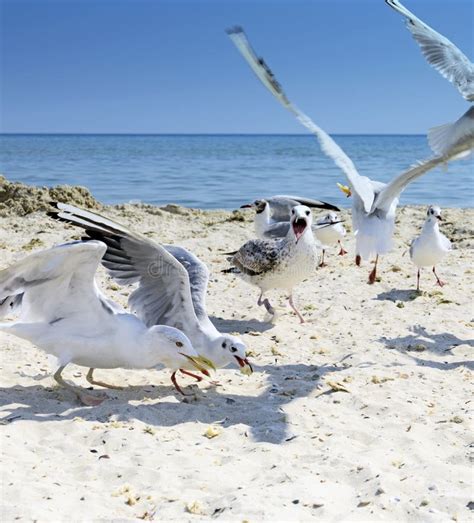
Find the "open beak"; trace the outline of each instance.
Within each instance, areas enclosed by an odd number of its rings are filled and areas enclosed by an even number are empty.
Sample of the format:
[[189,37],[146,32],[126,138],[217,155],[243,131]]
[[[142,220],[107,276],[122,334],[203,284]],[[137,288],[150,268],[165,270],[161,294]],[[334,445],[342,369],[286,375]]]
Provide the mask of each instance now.
[[253,369],[251,364],[250,363],[247,358],[241,358],[238,356],[234,356],[238,363],[240,368],[241,373],[248,376],[253,373]]
[[209,359],[202,356],[191,356],[181,353],[180,354],[188,359],[195,368],[210,378],[209,372],[206,367],[207,367],[213,370],[216,370],[214,363]]
[[307,227],[307,223],[306,219],[302,217],[301,218],[297,217],[293,222],[292,225],[294,233],[296,238],[296,242],[299,242],[298,241],[304,233]]
[[240,206],[241,209],[246,208],[253,208],[253,205],[251,204],[245,204]]
[[346,197],[350,197],[352,194],[351,190],[349,186],[343,185],[339,183],[337,183],[338,188],[345,194],[346,194]]

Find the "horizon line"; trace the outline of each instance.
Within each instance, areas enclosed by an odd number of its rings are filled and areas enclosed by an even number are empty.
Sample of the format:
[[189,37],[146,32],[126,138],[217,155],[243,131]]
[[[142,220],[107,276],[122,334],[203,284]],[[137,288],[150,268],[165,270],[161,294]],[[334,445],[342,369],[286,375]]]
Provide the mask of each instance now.
[[[304,136],[313,137],[312,133],[152,133],[102,132],[0,132],[0,136],[293,136],[297,137]],[[426,136],[426,134],[420,133],[392,133],[388,132],[380,133],[347,133],[340,132],[336,133],[328,133],[332,136]]]

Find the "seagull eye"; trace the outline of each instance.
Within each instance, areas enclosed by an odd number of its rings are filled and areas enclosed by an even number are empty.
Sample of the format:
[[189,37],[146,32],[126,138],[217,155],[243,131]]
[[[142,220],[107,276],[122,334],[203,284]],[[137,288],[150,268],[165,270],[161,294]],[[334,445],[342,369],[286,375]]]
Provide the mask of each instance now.
[[183,343],[180,341],[176,341],[175,343],[177,347],[181,348],[182,346],[183,348]]
[[231,350],[232,354],[233,353],[237,352],[238,349],[234,347],[232,347]]
[[309,216],[310,215],[310,211],[306,211],[306,215]]
[[293,211],[292,209],[291,214],[294,215],[295,213],[294,209]]

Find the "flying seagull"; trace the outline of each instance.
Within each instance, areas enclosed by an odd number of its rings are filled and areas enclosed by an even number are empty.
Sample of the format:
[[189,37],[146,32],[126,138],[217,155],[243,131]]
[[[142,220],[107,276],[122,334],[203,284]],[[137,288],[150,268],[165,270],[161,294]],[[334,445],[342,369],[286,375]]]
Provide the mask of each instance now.
[[242,28],[238,27],[228,30],[229,36],[260,80],[286,109],[290,111],[300,122],[316,136],[323,152],[345,173],[350,186],[350,192],[353,196],[352,215],[353,227],[356,238],[356,264],[360,265],[361,258],[368,259],[372,254],[376,256],[373,270],[369,273],[369,284],[375,283],[378,256],[386,253],[392,248],[392,239],[395,222],[395,214],[400,194],[408,184],[433,168],[454,158],[474,147],[474,135],[465,136],[448,150],[445,154],[427,159],[414,165],[387,184],[373,180],[359,174],[352,161],[329,135],[289,101],[275,77],[262,58],[258,58],[250,45]]
[[[385,0],[389,6],[406,18],[406,26],[420,47],[421,51],[430,65],[434,67],[441,75],[453,84],[467,101],[474,102],[474,64],[467,58],[465,54],[448,39],[437,32],[418,18],[397,0]],[[443,125],[430,129],[428,133],[428,141],[435,154],[444,155],[457,143],[464,138],[474,134],[474,108],[472,105],[466,113],[459,118],[456,122]]]
[[66,204],[56,202],[52,204],[55,209],[47,214],[52,218],[81,227],[86,231],[85,239],[100,240],[108,246],[101,263],[119,284],[125,285],[138,283],[138,287],[131,293],[128,302],[130,307],[143,321],[149,327],[160,324],[171,326],[183,331],[192,342],[199,355],[211,360],[216,367],[224,367],[232,364],[237,365],[243,374],[250,374],[253,370],[247,359],[245,344],[237,337],[219,332],[209,319],[206,310],[206,296],[209,274],[207,267],[193,254],[184,248],[173,245],[163,245],[134,232],[115,222],[98,214]]
[[89,383],[110,388],[121,388],[93,379],[94,369],[111,369],[116,368],[139,369],[152,368],[160,364],[173,369],[172,381],[178,391],[182,392],[175,378],[177,370],[198,370],[209,376],[206,367],[213,368],[212,362],[199,356],[186,335],[176,328],[160,325],[146,326],[140,316],[127,313],[116,304],[105,297],[95,282],[95,272],[108,247],[101,241],[78,242],[62,245],[30,255],[0,272],[0,301],[3,319],[10,312],[19,312],[20,316],[16,321],[0,322],[0,330],[29,341],[48,353],[56,356],[59,366],[53,377],[60,385],[74,392],[84,405],[98,405],[106,398],[91,394],[80,388],[69,384],[62,378],[62,370],[71,363],[89,368],[87,379]]

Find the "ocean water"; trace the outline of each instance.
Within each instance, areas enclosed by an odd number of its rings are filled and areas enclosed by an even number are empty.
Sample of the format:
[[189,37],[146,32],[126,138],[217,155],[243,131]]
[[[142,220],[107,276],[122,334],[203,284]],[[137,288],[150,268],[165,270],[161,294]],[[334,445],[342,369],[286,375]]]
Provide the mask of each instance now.
[[[192,207],[233,209],[256,198],[285,193],[317,198],[345,207],[351,204],[336,186],[336,182],[346,183],[344,175],[321,151],[314,137],[310,135],[0,135],[0,173],[11,180],[37,185],[73,184],[87,186],[96,198],[106,203],[145,202],[159,205],[171,202]],[[418,160],[429,157],[430,153],[425,136],[403,135],[339,135],[334,138],[352,159],[360,173],[381,181],[388,181]],[[445,207],[471,207],[474,203],[473,179],[474,165],[472,158],[451,163],[448,169],[439,168],[428,173],[408,186],[401,198],[401,204],[438,204]]]

